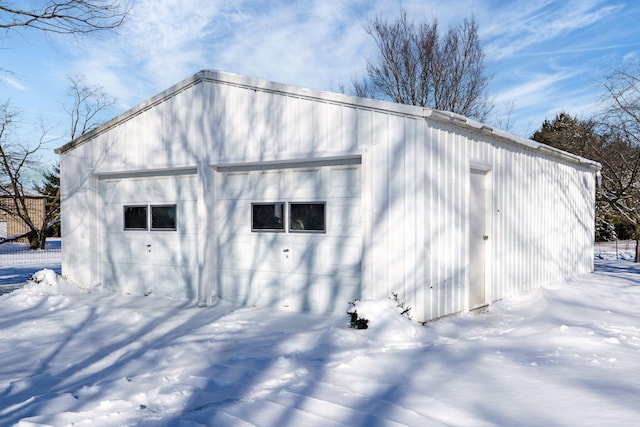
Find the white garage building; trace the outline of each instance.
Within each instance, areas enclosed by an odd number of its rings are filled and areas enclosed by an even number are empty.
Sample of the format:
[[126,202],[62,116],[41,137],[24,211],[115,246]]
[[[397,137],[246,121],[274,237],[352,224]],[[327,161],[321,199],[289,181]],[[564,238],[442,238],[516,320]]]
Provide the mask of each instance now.
[[211,304],[217,297],[250,305],[282,307],[320,312],[345,310],[353,299],[385,298],[396,292],[411,308],[418,322],[452,313],[469,311],[506,296],[593,270],[594,198],[598,164],[451,113],[306,89],[214,71],[202,71],[57,150],[61,157],[63,256],[62,273],[85,288],[100,286],[123,293],[163,295]]

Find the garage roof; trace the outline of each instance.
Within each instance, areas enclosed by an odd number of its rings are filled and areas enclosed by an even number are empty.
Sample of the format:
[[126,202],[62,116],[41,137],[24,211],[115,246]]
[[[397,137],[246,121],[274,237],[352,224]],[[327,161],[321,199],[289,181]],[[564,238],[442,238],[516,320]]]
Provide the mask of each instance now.
[[174,96],[184,90],[203,82],[214,82],[262,91],[296,96],[302,98],[312,99],[404,115],[424,118],[492,136],[502,141],[528,149],[558,159],[571,162],[596,171],[602,169],[599,163],[511,133],[504,131],[455,113],[402,104],[395,103],[311,89],[263,80],[220,71],[208,70],[203,70],[199,72],[131,109],[106,122],[95,129],[63,145],[54,151],[58,154],[63,154],[88,141],[100,134],[132,118]]

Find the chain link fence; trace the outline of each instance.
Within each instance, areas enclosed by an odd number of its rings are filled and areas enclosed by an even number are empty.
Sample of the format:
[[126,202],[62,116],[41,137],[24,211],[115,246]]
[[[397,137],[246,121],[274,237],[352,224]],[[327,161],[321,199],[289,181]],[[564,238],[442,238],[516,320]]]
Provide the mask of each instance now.
[[48,268],[60,273],[61,269],[61,255],[62,247],[60,238],[48,238],[44,250],[30,250],[28,244],[11,242],[0,244],[0,294],[12,291],[21,286],[36,272],[43,269]]

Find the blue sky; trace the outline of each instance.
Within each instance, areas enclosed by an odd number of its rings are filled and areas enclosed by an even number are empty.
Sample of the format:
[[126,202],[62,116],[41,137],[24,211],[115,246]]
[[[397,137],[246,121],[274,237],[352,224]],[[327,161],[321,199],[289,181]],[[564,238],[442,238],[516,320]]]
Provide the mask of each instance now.
[[23,111],[25,119],[36,121],[41,117],[54,129],[49,136],[60,138],[50,144],[52,149],[67,141],[69,119],[63,108],[68,88],[67,74],[83,73],[90,84],[101,86],[119,101],[103,120],[124,111],[202,69],[216,69],[320,90],[337,90],[365,73],[365,55],[375,55],[375,46],[363,27],[364,21],[377,15],[395,18],[403,6],[415,21],[436,18],[442,30],[472,16],[476,18],[486,56],[487,70],[492,79],[489,91],[495,102],[494,114],[488,122],[524,136],[530,136],[544,121],[562,110],[583,117],[596,110],[602,91],[601,81],[613,68],[632,64],[640,59],[640,3],[632,0],[448,0],[353,0],[237,0],[133,0],[132,14],[126,24],[116,32],[81,38],[46,36],[35,31],[23,30],[8,33],[0,42],[0,66],[13,72],[0,75],[0,102],[10,99],[13,106]]

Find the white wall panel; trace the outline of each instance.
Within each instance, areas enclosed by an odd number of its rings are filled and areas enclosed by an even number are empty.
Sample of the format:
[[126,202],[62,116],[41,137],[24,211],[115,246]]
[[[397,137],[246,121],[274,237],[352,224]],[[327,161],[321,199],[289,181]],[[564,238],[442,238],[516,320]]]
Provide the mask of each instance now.
[[[467,309],[468,266],[469,174],[473,161],[487,165],[490,193],[488,214],[491,232],[487,246],[489,293],[494,300],[571,275],[592,270],[594,171],[532,150],[494,134],[428,117],[424,110],[278,86],[276,90],[244,83],[240,77],[223,81],[204,80],[150,104],[62,156],[61,165],[63,185],[63,229],[66,247],[86,256],[95,227],[95,185],[90,182],[98,174],[194,168],[202,163],[216,166],[290,160],[319,159],[349,155],[362,156],[362,166],[335,168],[322,180],[316,167],[303,168],[284,175],[269,169],[216,174],[217,188],[225,188],[225,210],[211,220],[232,234],[248,221],[239,201],[252,198],[275,199],[285,188],[292,189],[289,196],[302,199],[308,194],[345,192],[341,197],[350,198],[363,191],[357,205],[345,202],[340,213],[330,209],[329,221],[341,233],[351,233],[350,220],[360,217],[363,255],[362,298],[386,298],[394,291],[415,309],[416,320],[426,320]],[[108,204],[125,195],[145,194],[150,199],[163,199],[163,187],[185,199],[197,201],[196,187],[169,180],[165,183],[139,189],[133,180],[120,192],[113,192],[104,184],[102,198]],[[89,283],[82,264],[66,255],[63,269],[82,282]],[[255,290],[249,301],[276,298],[266,290],[274,278],[261,277],[262,290],[237,289],[238,295]],[[231,246],[220,256],[224,261],[241,249]],[[292,298],[300,284],[294,281],[286,292]],[[106,215],[105,222],[116,221]]]
[[[466,225],[468,210],[465,191],[470,161],[483,162],[491,168],[490,220],[491,235],[488,292],[494,300],[550,283],[565,276],[587,272],[591,269],[592,225],[592,217],[589,213],[593,207],[593,171],[579,169],[510,145],[468,132],[459,132],[436,124],[418,138],[412,131],[411,118],[406,118],[403,125],[390,121],[389,141],[402,130],[404,146],[394,148],[390,142],[386,152],[374,144],[374,186],[372,190],[375,213],[386,195],[389,199],[387,216],[378,213],[373,228],[373,260],[372,296],[382,297],[401,288],[405,292],[404,298],[421,309],[418,317],[427,319],[466,309]],[[424,154],[423,168],[416,167],[418,139]],[[409,232],[417,222],[424,225],[424,237],[418,242],[419,233]],[[404,191],[404,199],[398,204],[392,203],[393,195]],[[417,175],[425,187],[418,197],[414,197],[419,185]],[[394,274],[401,265],[403,274]]]
[[92,256],[92,237],[95,221],[89,214],[95,211],[94,200],[95,196],[90,168],[92,164],[92,145],[85,144],[61,157],[60,165],[61,179],[61,227],[64,249],[62,253],[62,274],[73,280],[80,286],[87,289],[95,285],[92,271],[95,261]]

